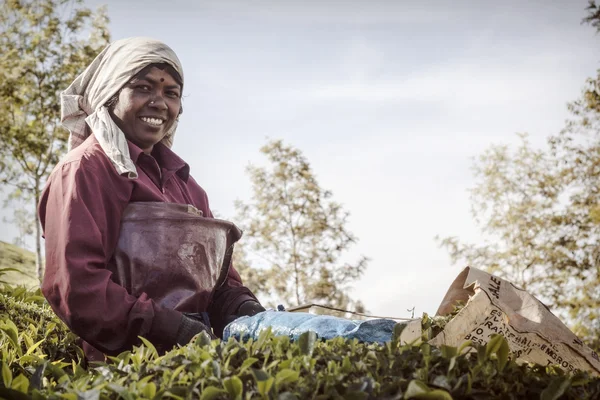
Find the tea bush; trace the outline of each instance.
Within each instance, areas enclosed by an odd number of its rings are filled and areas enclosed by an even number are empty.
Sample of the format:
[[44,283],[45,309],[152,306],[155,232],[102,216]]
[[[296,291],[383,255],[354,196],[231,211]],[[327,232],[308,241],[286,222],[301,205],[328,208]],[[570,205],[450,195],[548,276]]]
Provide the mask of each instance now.
[[[54,314],[39,293],[7,287],[0,295],[0,348],[2,356],[0,397],[10,399],[65,399],[70,400],[190,398],[207,399],[430,399],[600,399],[600,380],[585,373],[569,375],[555,366],[521,365],[511,360],[507,342],[498,335],[485,346],[477,346],[467,343],[460,348],[447,347],[435,348],[428,344],[400,345],[396,339],[382,346],[339,339],[319,341],[313,333],[305,333],[295,344],[286,337],[274,337],[271,332],[263,332],[258,339],[240,343],[232,339],[225,343],[200,334],[189,344],[160,356],[149,342],[109,359],[109,363],[85,363],[76,338]],[[437,330],[445,321],[423,317],[425,335]],[[394,337],[399,337],[399,324]]]

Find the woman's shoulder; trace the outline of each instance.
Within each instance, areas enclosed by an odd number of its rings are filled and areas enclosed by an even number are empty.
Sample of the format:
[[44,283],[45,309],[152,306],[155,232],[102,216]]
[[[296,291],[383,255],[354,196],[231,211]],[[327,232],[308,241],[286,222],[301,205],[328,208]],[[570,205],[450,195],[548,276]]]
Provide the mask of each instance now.
[[187,184],[188,190],[189,190],[195,193],[193,194],[199,195],[204,198],[208,197],[206,192],[197,182],[192,176],[193,175],[189,174],[187,180]]
[[57,171],[63,171],[59,174],[63,176],[92,175],[101,179],[120,180],[126,179],[118,174],[112,163],[94,136],[90,135],[82,144],[68,152],[55,167],[52,175],[57,175]]
[[96,139],[94,135],[90,135],[84,142],[67,153],[61,160],[58,165],[58,166],[75,163],[82,163],[86,165],[92,166],[96,164],[103,164],[110,161]]

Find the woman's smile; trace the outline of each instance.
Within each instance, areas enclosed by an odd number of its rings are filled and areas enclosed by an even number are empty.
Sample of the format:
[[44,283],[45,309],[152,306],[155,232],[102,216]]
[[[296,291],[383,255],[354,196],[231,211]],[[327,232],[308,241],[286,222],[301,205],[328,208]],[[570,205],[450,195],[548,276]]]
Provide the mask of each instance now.
[[140,117],[141,120],[147,124],[153,127],[160,127],[166,122],[165,120],[161,118],[147,117]]
[[161,141],[173,126],[179,114],[181,107],[181,86],[168,71],[153,66],[138,73],[134,79],[124,86],[119,94],[118,99],[111,112],[111,116],[126,138],[142,149],[145,153],[150,153],[154,145]]

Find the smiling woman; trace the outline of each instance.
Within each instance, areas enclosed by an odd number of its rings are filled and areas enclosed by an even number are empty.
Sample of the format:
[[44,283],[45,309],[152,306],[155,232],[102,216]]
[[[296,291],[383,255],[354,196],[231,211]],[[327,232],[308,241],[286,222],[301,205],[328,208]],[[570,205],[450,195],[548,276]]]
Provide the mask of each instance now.
[[251,291],[246,288],[230,262],[233,245],[242,234],[232,223],[213,219],[206,193],[189,174],[189,166],[170,149],[182,109],[183,69],[175,53],[163,43],[149,38],[131,38],[114,42],[101,52],[61,96],[62,123],[70,132],[70,150],[49,177],[39,205],[39,212],[46,242],[46,268],[41,290],[54,310],[70,329],[84,340],[83,347],[89,360],[102,360],[105,354],[114,355],[131,348],[141,335],[152,341],[160,352],[185,343],[202,331],[220,336],[226,323],[242,315],[251,315],[264,310]]
[[178,73],[167,64],[151,64],[142,70],[111,99],[108,107],[111,117],[127,138],[139,147],[146,153],[150,153],[154,145],[162,140],[172,127],[181,111],[181,93],[183,85]]

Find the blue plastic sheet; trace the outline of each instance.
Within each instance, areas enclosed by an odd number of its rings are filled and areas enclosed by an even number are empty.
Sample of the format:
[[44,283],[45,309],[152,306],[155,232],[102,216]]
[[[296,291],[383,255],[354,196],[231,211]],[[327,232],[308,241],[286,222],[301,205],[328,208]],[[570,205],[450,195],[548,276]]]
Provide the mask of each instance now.
[[225,327],[223,337],[224,341],[230,337],[234,337],[239,340],[257,339],[261,332],[269,327],[276,336],[287,335],[292,340],[297,340],[302,333],[309,331],[315,332],[320,339],[331,339],[337,337],[342,337],[348,339],[357,339],[362,342],[373,343],[383,343],[391,340],[396,322],[388,319],[377,319],[365,321],[352,320],[331,316],[297,312],[273,311],[268,310],[250,317],[246,316],[238,318]]

